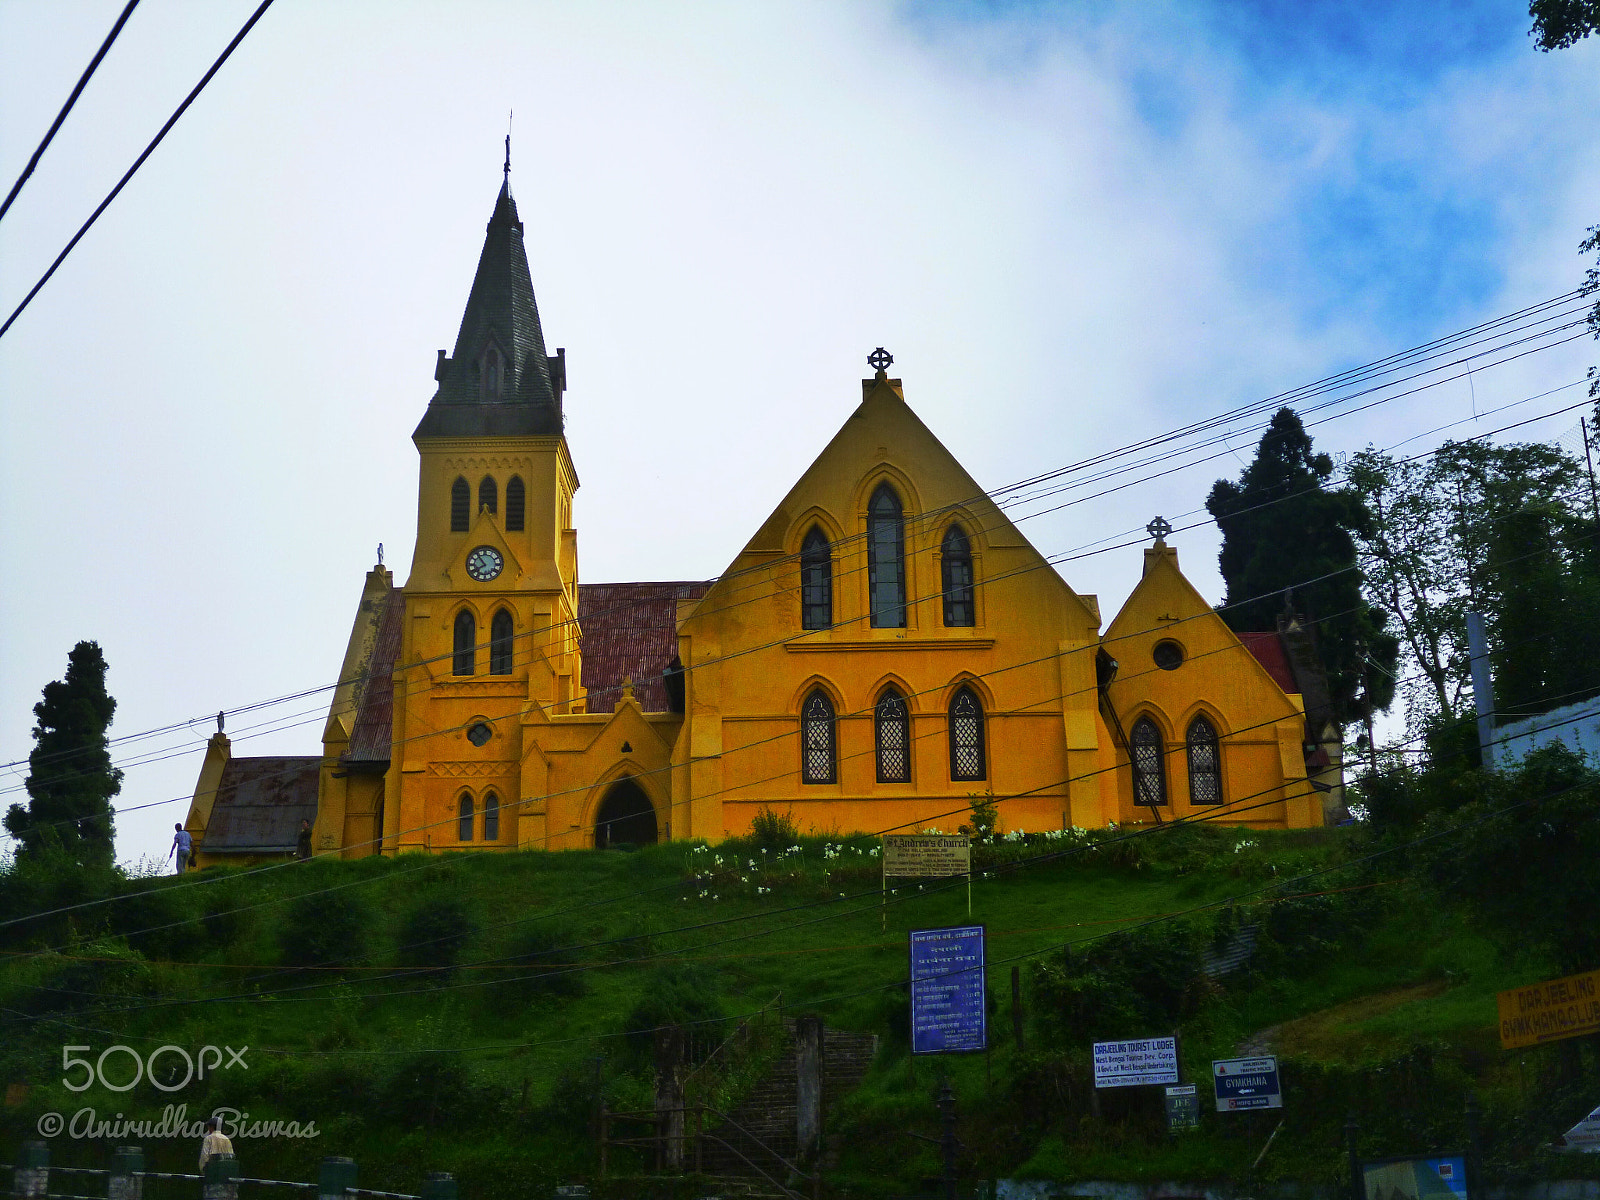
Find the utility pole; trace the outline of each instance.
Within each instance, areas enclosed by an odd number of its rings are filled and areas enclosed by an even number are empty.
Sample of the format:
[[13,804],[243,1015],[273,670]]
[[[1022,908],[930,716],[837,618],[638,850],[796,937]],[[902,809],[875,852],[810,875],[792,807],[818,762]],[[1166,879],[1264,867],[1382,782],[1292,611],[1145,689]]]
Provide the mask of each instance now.
[[943,1124],[941,1140],[944,1168],[944,1200],[957,1200],[956,1160],[959,1143],[956,1133],[955,1095],[946,1070],[942,1079],[937,1101],[942,1112]]
[[1596,523],[1600,526],[1600,494],[1597,490],[1586,418],[1580,417],[1580,427],[1582,431],[1591,493],[1591,506]]

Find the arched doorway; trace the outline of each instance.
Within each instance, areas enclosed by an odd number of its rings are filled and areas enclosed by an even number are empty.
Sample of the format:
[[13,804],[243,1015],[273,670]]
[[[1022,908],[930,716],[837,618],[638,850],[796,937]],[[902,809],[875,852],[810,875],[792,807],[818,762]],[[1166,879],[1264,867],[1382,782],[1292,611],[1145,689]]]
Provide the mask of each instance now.
[[619,781],[608,790],[596,816],[595,844],[598,849],[621,844],[642,845],[656,844],[658,837],[657,817],[649,798],[639,785],[629,777]]

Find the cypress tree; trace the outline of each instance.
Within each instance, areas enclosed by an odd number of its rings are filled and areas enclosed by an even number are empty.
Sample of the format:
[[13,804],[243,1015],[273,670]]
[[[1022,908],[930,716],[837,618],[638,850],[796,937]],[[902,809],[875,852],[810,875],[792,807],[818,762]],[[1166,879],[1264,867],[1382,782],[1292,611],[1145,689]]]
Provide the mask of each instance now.
[[1386,709],[1393,698],[1398,640],[1385,629],[1389,615],[1364,599],[1354,536],[1371,534],[1374,518],[1361,497],[1350,488],[1326,488],[1334,467],[1329,455],[1312,453],[1312,442],[1296,412],[1286,407],[1277,412],[1263,436],[1256,457],[1238,481],[1218,480],[1207,499],[1207,507],[1224,536],[1218,563],[1227,589],[1221,616],[1236,631],[1271,630],[1288,606],[1314,622],[1336,720],[1342,725],[1365,718],[1372,711]]
[[114,860],[112,798],[120,791],[122,772],[112,766],[106,732],[117,705],[105,688],[106,663],[98,643],[84,640],[71,650],[65,678],[45,685],[42,699],[34,708],[36,724],[27,780],[28,805],[12,804],[4,819],[6,830],[21,843],[20,858],[39,858],[56,851],[82,866],[110,866]]

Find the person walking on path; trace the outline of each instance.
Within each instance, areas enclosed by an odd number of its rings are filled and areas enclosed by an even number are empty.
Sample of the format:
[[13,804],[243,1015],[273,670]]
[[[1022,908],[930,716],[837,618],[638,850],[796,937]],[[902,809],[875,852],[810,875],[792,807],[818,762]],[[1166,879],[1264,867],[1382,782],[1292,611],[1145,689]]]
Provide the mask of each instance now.
[[175,832],[172,844],[169,850],[169,859],[176,855],[175,874],[182,874],[189,867],[192,854],[192,838],[188,831],[184,829],[181,823],[175,823]]
[[313,830],[309,819],[303,819],[297,836],[296,853],[297,858],[302,861],[309,860],[312,856],[312,842]]
[[230,1139],[221,1132],[221,1119],[213,1115],[206,1124],[199,1159],[199,1171],[203,1175],[208,1162],[215,1156],[224,1154],[233,1155],[233,1149]]

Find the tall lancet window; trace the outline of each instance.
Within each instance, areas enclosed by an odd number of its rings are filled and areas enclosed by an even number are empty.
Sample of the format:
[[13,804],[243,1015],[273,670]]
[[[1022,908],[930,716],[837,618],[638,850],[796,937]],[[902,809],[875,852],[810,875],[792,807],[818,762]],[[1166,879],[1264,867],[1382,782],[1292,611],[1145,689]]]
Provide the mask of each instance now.
[[480,511],[486,511],[492,515],[498,512],[498,490],[496,482],[492,476],[486,475],[480,482],[478,494]]
[[483,814],[483,841],[495,841],[499,839],[500,802],[496,793],[491,790],[485,796]]
[[502,397],[505,386],[505,361],[497,346],[491,342],[485,348],[482,358],[482,388],[485,399],[498,400]]
[[453,652],[453,674],[459,676],[469,676],[475,673],[476,630],[475,619],[471,611],[463,610],[457,616],[454,623]]
[[968,538],[960,526],[952,523],[943,538],[941,549],[941,566],[944,625],[948,627],[969,627],[975,624],[972,557]]
[[514,658],[513,618],[507,609],[501,607],[493,616],[491,626],[490,651],[490,673],[496,675],[508,675],[512,673]]
[[1217,731],[1207,717],[1198,714],[1189,725],[1186,740],[1190,801],[1191,805],[1216,805],[1224,802],[1220,781],[1220,749]]
[[515,475],[507,482],[505,498],[506,502],[505,529],[509,532],[523,531],[525,526],[525,486],[520,477]]
[[454,482],[451,489],[450,527],[452,532],[464,532],[468,530],[471,512],[471,495],[470,486],[464,477],[458,477]]
[[835,710],[825,691],[818,689],[809,694],[803,705],[801,722],[802,744],[802,779],[804,783],[822,784],[835,783],[836,777]]
[[818,527],[813,526],[804,539],[801,552],[801,583],[802,627],[809,630],[829,629],[832,625],[832,561],[829,541]]
[[904,557],[904,519],[900,498],[888,484],[882,484],[874,492],[868,507],[868,539],[870,610],[870,625],[875,628],[904,628],[906,624],[906,595]]
[[952,781],[976,781],[986,779],[986,765],[984,739],[984,716],[981,702],[970,688],[962,687],[952,700],[948,713],[950,766]]
[[1135,804],[1149,806],[1165,805],[1167,801],[1167,788],[1165,771],[1163,738],[1157,725],[1146,715],[1134,723],[1129,739]]
[[470,794],[463,793],[459,800],[458,807],[458,841],[466,842],[474,840],[474,825],[475,809],[474,802]]
[[881,694],[875,708],[875,743],[877,763],[877,778],[879,782],[909,782],[911,778],[909,714],[904,697],[892,685]]

